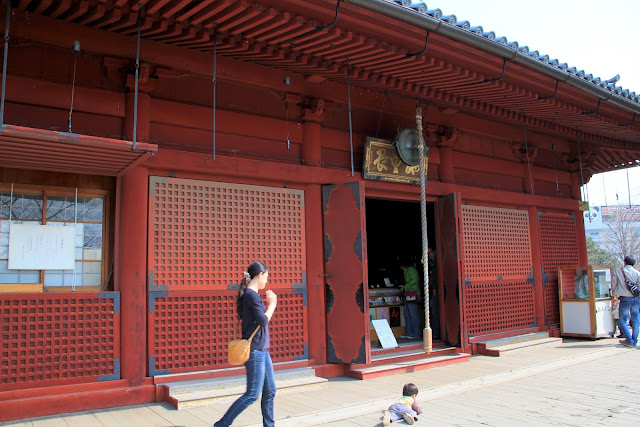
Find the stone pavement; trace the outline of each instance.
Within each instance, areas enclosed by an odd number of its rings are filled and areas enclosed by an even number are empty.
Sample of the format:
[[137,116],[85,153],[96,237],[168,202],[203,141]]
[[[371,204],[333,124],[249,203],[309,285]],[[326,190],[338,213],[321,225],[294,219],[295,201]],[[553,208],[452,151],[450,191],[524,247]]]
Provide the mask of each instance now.
[[[414,372],[361,381],[345,378],[331,379],[325,389],[276,396],[277,426],[305,426],[320,425],[343,426],[381,426],[382,413],[400,394],[404,383],[413,382],[420,388],[418,400],[425,413],[415,425],[446,426],[569,425],[582,426],[610,425],[633,426],[640,425],[640,351],[617,345],[617,339],[583,340],[566,339],[564,343],[548,347],[526,349],[505,353],[501,357],[473,356],[466,362]],[[117,427],[140,426],[209,426],[223,414],[231,402],[223,402],[208,406],[177,411],[165,403],[140,405],[1,423],[0,426],[100,426]],[[238,417],[234,426],[261,426],[259,401]]]

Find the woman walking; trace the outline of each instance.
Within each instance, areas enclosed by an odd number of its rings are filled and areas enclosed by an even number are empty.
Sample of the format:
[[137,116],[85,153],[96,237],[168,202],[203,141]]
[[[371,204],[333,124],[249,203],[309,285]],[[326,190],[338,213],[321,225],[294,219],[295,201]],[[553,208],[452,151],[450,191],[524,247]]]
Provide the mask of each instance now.
[[272,291],[267,289],[266,294],[267,305],[266,309],[258,290],[265,289],[268,278],[268,269],[261,262],[255,261],[247,269],[241,282],[237,300],[237,312],[241,320],[242,339],[248,339],[257,327],[260,326],[251,343],[251,350],[249,359],[245,364],[247,379],[247,388],[244,394],[235,401],[220,420],[214,424],[214,427],[225,427],[230,426],[238,415],[259,398],[262,394],[261,405],[264,426],[274,426],[274,400],[276,389],[272,360],[268,351],[269,345],[269,333],[268,324],[275,310],[277,303],[277,295]]

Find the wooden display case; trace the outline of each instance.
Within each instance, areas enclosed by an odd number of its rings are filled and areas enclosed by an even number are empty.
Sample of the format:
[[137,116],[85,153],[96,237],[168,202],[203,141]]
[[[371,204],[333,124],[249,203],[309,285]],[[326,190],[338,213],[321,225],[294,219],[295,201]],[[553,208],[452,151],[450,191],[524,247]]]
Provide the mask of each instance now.
[[403,293],[401,289],[397,288],[374,288],[369,290],[369,308],[370,330],[370,337],[371,341],[377,341],[378,337],[371,321],[384,318],[388,320],[391,329],[395,337],[398,337],[406,334],[406,328],[404,316],[404,308]]
[[615,331],[615,321],[612,314],[610,287],[614,269],[610,266],[595,266],[587,265],[562,267],[558,268],[558,282],[560,309],[561,336],[569,336],[590,338],[611,337]]

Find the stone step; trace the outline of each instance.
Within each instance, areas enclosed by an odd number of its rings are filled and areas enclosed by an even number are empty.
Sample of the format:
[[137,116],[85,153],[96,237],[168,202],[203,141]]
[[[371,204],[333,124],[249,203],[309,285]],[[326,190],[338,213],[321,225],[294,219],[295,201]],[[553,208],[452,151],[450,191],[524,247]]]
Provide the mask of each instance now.
[[[208,405],[214,403],[221,403],[232,402],[246,391],[246,375],[238,375],[231,377],[206,379],[162,384],[161,385],[168,388],[168,402],[178,409],[190,408]],[[297,392],[326,387],[328,379],[315,376],[313,368],[301,368],[275,371],[275,381],[278,394]]]
[[441,346],[433,348],[431,353],[425,353],[421,344],[419,347],[406,349],[398,348],[396,352],[380,353],[372,352],[371,362],[368,364],[359,364],[351,365],[351,368],[363,368],[383,365],[427,358],[441,355],[452,354],[456,352],[454,347],[449,347]]
[[426,357],[424,352],[420,359],[408,358],[392,358],[388,363],[372,366],[352,367],[347,371],[347,375],[353,378],[364,380],[394,374],[412,372],[449,364],[463,362],[469,360],[470,354],[464,353],[458,353],[454,350],[435,352]]
[[478,353],[483,355],[499,357],[501,353],[529,348],[539,348],[542,346],[554,346],[562,342],[562,338],[549,337],[548,332],[542,332],[538,333],[534,333],[487,341],[478,343]]
[[534,340],[541,339],[549,338],[549,332],[536,332],[534,333],[528,333],[501,338],[497,339],[487,340],[480,342],[488,348],[492,348],[517,343]]

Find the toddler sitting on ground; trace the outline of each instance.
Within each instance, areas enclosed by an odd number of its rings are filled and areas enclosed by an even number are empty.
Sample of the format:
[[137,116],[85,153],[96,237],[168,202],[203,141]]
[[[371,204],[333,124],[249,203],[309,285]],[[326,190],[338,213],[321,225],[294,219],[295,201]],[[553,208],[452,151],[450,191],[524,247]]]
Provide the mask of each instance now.
[[417,415],[422,413],[422,411],[418,405],[416,399],[417,399],[418,389],[416,385],[412,383],[404,384],[403,391],[403,396],[390,406],[388,410],[384,412],[383,425],[387,426],[394,421],[404,419],[408,424],[412,425],[418,420]]

